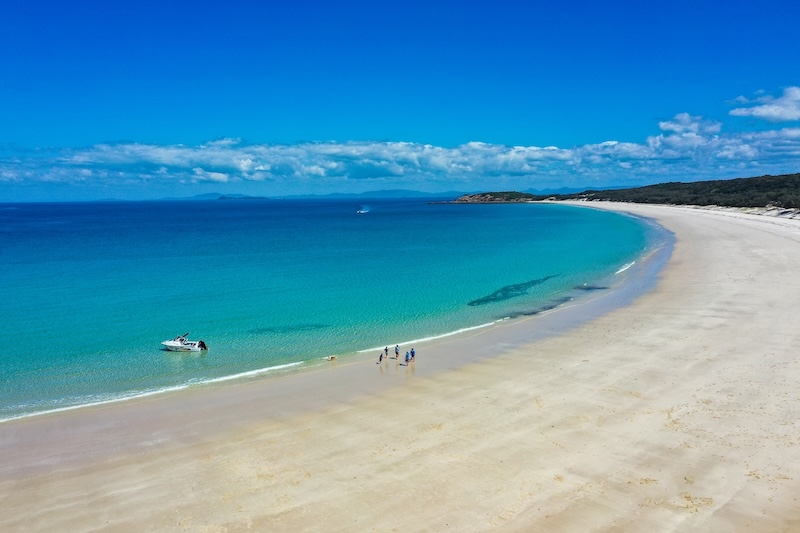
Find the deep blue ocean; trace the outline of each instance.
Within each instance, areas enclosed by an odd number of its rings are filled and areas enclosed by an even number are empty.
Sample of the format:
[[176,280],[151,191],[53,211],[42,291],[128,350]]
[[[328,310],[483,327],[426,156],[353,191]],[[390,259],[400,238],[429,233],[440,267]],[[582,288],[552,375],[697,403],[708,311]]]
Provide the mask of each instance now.
[[[299,364],[316,364],[329,354],[345,358],[361,351],[445,334],[543,310],[574,296],[579,289],[612,277],[648,248],[648,225],[637,219],[607,212],[556,205],[523,204],[483,205],[438,204],[425,199],[381,200],[248,200],[0,204],[0,419],[145,394]],[[191,339],[204,339],[211,350],[197,355],[163,351],[160,342],[189,331]]]

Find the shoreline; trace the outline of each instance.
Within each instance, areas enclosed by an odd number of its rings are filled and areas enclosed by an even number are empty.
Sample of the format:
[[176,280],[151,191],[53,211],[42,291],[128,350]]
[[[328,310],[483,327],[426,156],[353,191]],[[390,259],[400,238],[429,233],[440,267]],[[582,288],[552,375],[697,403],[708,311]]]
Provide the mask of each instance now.
[[[566,330],[562,318],[584,306],[560,307],[550,313],[427,344],[410,368],[392,360],[377,366],[372,357],[269,380],[219,386],[0,425],[0,449],[7,460],[2,468],[0,526],[5,530],[160,529],[377,530],[642,530],[730,529],[789,530],[800,524],[796,495],[800,492],[800,397],[795,391],[800,372],[793,350],[800,342],[792,312],[800,302],[794,267],[800,259],[800,224],[794,221],[767,224],[746,215],[733,216],[668,207],[582,203],[582,207],[614,209],[653,217],[677,236],[672,256],[650,292]],[[434,351],[448,354],[452,367],[434,368]],[[101,435],[101,442],[87,442],[87,435]],[[541,327],[538,338],[525,324]]]
[[[674,246],[674,236],[649,218],[627,214],[650,225],[647,250],[604,280],[612,281],[621,274],[621,279],[598,291],[583,291],[573,288],[568,299],[519,316],[502,318],[492,322],[402,344],[401,354],[414,345],[425,360],[425,365],[408,367],[392,357],[383,363],[391,365],[386,372],[403,370],[406,375],[375,382],[371,376],[377,348],[363,350],[332,360],[311,360],[279,366],[277,372],[255,370],[252,377],[228,377],[200,383],[180,385],[166,389],[101,402],[71,406],[0,421],[0,455],[12,459],[0,465],[0,477],[16,478],[45,471],[56,465],[82,466],[118,455],[133,454],[164,445],[174,446],[204,441],[209,436],[251,422],[254,413],[245,408],[243,416],[228,420],[222,407],[209,408],[213,403],[236,409],[257,398],[269,398],[269,407],[258,411],[259,416],[278,419],[286,416],[320,411],[320,405],[310,400],[314,389],[323,391],[326,402],[343,403],[405,385],[409,377],[432,377],[500,356],[518,347],[561,334],[630,303],[652,289]],[[183,414],[202,411],[190,431],[179,435],[176,429],[184,427]],[[61,449],[55,451],[44,436],[53,433],[62,435]],[[133,433],[127,429],[130,418],[142,425]],[[161,434],[156,442],[145,436],[154,432]]]
[[[640,220],[646,226],[647,246],[632,262],[624,265],[615,273],[591,281],[591,288],[603,289],[607,292],[623,292],[627,295],[622,299],[602,293],[591,295],[577,286],[559,293],[553,298],[543,301],[538,307],[522,310],[514,314],[485,323],[461,328],[456,330],[400,342],[403,346],[424,345],[438,342],[448,338],[469,335],[500,325],[507,321],[526,320],[567,307],[584,304],[592,299],[601,298],[608,302],[604,307],[581,313],[579,320],[569,320],[570,327],[576,327],[580,321],[584,321],[622,305],[646,291],[654,284],[657,271],[665,260],[661,259],[657,267],[648,266],[651,253],[670,255],[673,237],[645,217],[627,215]],[[67,412],[138,401],[144,399],[183,392],[198,392],[208,387],[223,383],[234,385],[251,381],[280,378],[288,373],[314,371],[315,367],[326,364],[332,357],[328,356],[307,359],[249,370],[234,374],[173,384],[159,389],[132,390],[93,396],[91,400],[84,403],[58,405],[37,411],[8,415],[0,418],[0,428],[4,424],[25,419],[52,416]],[[347,364],[382,349],[381,346],[332,355],[340,364]],[[626,273],[621,282],[615,278],[630,268],[640,269],[644,266],[645,271]],[[630,283],[630,277],[634,278],[631,286],[620,288],[621,284]],[[598,287],[598,283],[611,286]],[[577,203],[575,207],[586,207]],[[399,343],[391,342],[392,346]]]

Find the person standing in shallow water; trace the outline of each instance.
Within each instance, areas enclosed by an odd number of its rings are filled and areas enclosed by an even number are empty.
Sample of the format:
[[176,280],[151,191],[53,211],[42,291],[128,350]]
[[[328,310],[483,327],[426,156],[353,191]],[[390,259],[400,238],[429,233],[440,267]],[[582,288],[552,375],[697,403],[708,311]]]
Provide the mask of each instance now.
[[412,348],[410,352],[410,359],[413,363],[415,360],[415,351],[413,347]]
[[384,358],[387,358],[388,360],[388,347],[387,345],[384,349]]
[[409,352],[406,352],[405,355],[405,362],[407,366],[410,360],[410,356]]
[[398,360],[399,358],[399,345],[396,345],[395,350],[395,355]]

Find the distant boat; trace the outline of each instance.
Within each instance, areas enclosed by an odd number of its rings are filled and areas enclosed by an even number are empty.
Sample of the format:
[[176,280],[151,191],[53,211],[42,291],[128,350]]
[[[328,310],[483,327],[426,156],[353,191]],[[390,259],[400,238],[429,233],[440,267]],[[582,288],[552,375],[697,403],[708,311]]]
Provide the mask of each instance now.
[[193,341],[188,340],[188,332],[171,340],[161,342],[169,351],[197,352],[209,350],[207,346],[203,340]]
[[357,214],[364,214],[368,213],[368,210],[364,209],[359,209],[357,212]]

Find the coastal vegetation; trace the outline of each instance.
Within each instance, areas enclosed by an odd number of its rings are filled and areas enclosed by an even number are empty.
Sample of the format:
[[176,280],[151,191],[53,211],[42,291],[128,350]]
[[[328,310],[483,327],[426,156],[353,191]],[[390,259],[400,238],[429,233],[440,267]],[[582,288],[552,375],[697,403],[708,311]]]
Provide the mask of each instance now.
[[626,189],[592,190],[569,194],[538,195],[520,192],[493,192],[465,195],[456,199],[455,203],[510,203],[532,201],[555,200],[613,201],[652,204],[697,205],[713,205],[731,207],[775,207],[791,209],[800,209],[800,173],[775,176],[767,175],[758,177],[694,182],[672,182]]

